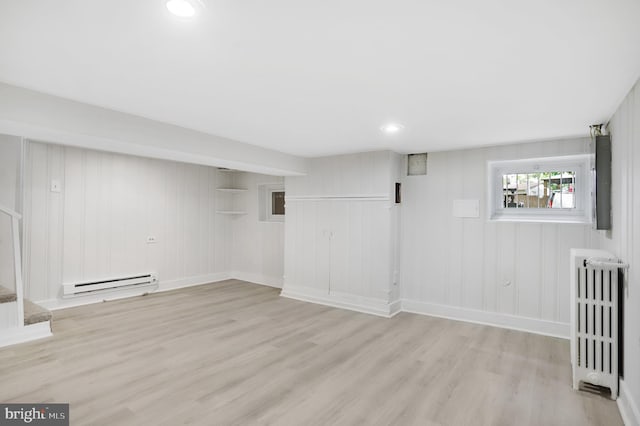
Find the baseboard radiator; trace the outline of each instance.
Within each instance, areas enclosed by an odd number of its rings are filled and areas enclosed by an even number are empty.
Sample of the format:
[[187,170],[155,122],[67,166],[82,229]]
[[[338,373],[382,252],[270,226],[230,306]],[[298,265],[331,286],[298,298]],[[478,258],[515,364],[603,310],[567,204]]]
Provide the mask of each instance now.
[[602,252],[590,257],[585,249],[581,255],[572,255],[572,337],[571,346],[573,373],[573,388],[577,390],[581,383],[610,388],[612,400],[617,398],[619,387],[619,308],[619,272],[627,266],[612,256],[602,256]]
[[63,284],[63,297],[67,298],[77,296],[86,295],[103,292],[157,285],[158,281],[155,273],[143,274],[121,277],[91,281]]

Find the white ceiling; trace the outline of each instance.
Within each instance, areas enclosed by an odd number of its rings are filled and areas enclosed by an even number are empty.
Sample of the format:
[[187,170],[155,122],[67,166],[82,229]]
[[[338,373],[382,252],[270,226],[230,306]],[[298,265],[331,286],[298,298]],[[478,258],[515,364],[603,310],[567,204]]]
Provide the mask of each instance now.
[[[0,81],[301,156],[314,156],[383,149],[405,152],[439,150],[588,134],[587,125],[607,121],[640,74],[640,0],[446,0],[436,1],[414,0],[209,0],[194,20],[180,20],[168,14],[162,0],[57,0],[0,0]],[[379,130],[388,121],[398,121],[406,127],[400,134],[389,136]]]

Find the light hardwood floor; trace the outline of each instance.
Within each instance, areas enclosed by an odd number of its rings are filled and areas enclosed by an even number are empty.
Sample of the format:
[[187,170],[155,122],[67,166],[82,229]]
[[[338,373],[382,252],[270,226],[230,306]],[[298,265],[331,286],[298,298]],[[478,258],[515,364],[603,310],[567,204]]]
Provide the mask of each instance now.
[[54,312],[54,336],[45,340],[0,349],[0,402],[70,402],[71,425],[165,425],[190,424],[213,425],[407,425],[622,425],[615,403],[600,396],[571,390],[569,344],[565,340],[435,318],[403,313],[388,319],[281,298],[276,289],[231,280],[225,282]]

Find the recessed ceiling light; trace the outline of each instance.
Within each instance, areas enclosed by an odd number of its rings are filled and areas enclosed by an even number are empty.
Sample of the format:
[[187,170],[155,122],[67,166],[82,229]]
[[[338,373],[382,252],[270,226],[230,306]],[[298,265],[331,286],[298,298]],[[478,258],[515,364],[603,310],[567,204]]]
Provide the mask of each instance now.
[[167,9],[173,14],[179,17],[186,18],[193,17],[195,14],[195,9],[193,5],[187,0],[168,0],[166,4]]
[[402,130],[404,128],[401,124],[395,123],[389,123],[381,127],[381,130],[385,133],[389,134],[393,134],[398,132]]

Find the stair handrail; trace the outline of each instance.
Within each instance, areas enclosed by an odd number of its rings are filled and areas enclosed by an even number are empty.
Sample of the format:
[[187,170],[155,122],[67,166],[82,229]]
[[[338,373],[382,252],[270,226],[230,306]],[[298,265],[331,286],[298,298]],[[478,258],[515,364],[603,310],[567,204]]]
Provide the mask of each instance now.
[[11,217],[11,228],[14,252],[14,268],[16,291],[17,313],[17,324],[20,328],[24,327],[24,296],[22,275],[20,242],[19,227],[19,221],[21,220],[22,216],[14,210],[0,204],[0,212],[7,214]]
[[0,204],[0,211],[12,217],[16,217],[19,221],[22,217],[20,214],[13,210]]

